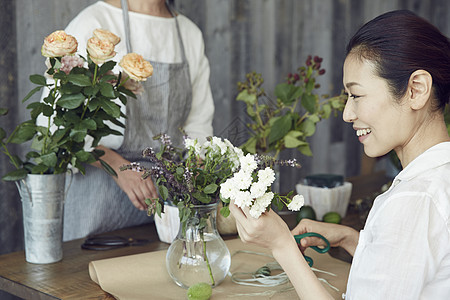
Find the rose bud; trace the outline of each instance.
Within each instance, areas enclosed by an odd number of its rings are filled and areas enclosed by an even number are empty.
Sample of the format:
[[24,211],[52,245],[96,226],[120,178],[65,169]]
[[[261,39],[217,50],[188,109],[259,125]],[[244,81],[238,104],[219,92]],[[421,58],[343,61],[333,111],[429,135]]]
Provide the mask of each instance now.
[[92,37],[88,40],[87,45],[87,51],[89,55],[93,62],[97,64],[97,65],[102,63],[115,56],[116,52],[114,50],[114,44],[107,40],[101,40],[96,37]]
[[44,39],[44,42],[41,48],[41,52],[43,56],[52,58],[55,57],[60,57],[73,54],[77,51],[78,44],[76,39],[72,36],[67,34],[63,30],[59,30],[52,33]]
[[326,74],[325,73],[325,69],[320,69],[318,73],[320,75]]
[[123,57],[119,64],[123,69],[126,74],[131,78],[137,81],[144,81],[153,74],[153,66],[140,55],[135,53],[129,53]]
[[106,40],[112,43],[114,44],[112,45],[117,45],[120,41],[121,40],[118,36],[107,30],[103,29],[95,29],[93,33],[94,37],[96,37],[101,40]]

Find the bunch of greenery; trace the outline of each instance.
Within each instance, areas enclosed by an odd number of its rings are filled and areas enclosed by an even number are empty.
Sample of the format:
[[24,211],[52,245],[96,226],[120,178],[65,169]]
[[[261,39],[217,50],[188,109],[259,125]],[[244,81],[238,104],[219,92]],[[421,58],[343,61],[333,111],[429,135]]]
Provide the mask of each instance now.
[[246,81],[238,83],[239,94],[236,99],[245,102],[247,107],[247,113],[253,122],[246,125],[251,129],[251,136],[242,147],[247,153],[275,153],[274,157],[278,157],[279,153],[287,148],[297,148],[302,154],[310,156],[312,153],[306,138],[313,135],[316,129],[316,125],[320,120],[329,118],[332,112],[342,111],[345,105],[346,97],[342,94],[331,98],[327,95],[319,96],[314,91],[320,87],[316,82],[317,77],[324,74],[325,70],[321,68],[322,58],[309,56],[306,61],[306,65],[299,68],[296,73],[287,75],[286,82],[276,85],[274,92],[277,101],[272,100],[262,87],[264,80],[260,74],[254,72],[246,74]]

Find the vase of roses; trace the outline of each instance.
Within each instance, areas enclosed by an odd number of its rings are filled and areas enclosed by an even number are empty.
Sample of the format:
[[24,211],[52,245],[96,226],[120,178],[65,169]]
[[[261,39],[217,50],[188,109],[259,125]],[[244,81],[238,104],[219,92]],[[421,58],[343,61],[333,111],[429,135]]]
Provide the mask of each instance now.
[[[149,215],[163,213],[168,199],[179,209],[180,226],[177,238],[171,243],[166,256],[166,266],[169,274],[177,285],[186,288],[200,282],[206,282],[215,287],[224,280],[230,268],[231,258],[225,243],[217,230],[216,218],[218,203],[222,204],[220,214],[226,217],[230,214],[229,208],[230,200],[242,201],[260,214],[269,208],[272,202],[281,205],[287,205],[291,208],[299,208],[292,203],[299,203],[299,195],[291,199],[292,192],[286,196],[281,196],[270,191],[271,185],[275,179],[275,174],[270,166],[275,160],[249,154],[245,155],[241,149],[234,146],[227,140],[216,137],[209,138],[204,143],[185,137],[185,149],[177,149],[172,145],[168,136],[162,135],[157,137],[161,142],[161,148],[157,153],[151,148],[144,149],[143,154],[152,163],[152,167],[148,168],[135,163],[121,167],[121,170],[134,170],[143,173],[143,179],[152,177],[161,197],[146,200]],[[290,161],[291,166],[300,166],[294,161]]]
[[[19,124],[8,137],[4,130],[0,129],[0,141],[1,151],[7,155],[16,169],[1,178],[7,181],[15,181],[22,199],[26,261],[34,263],[52,263],[62,259],[63,211],[65,192],[66,173],[74,167],[84,175],[85,169],[83,165],[99,160],[106,171],[112,175],[117,175],[115,171],[101,159],[103,152],[95,149],[101,138],[110,134],[121,134],[109,127],[108,122],[120,126],[125,126],[117,120],[122,115],[117,100],[126,105],[127,96],[136,97],[131,87],[150,76],[153,71],[151,65],[136,54],[126,54],[119,64],[127,75],[113,73],[116,62],[109,60],[116,55],[114,48],[121,38],[106,30],[96,29],[87,43],[87,58],[77,54],[78,41],[73,37],[60,30],[54,32],[45,38],[41,50],[43,56],[47,58],[46,63],[48,68],[44,75],[31,75],[29,80],[36,85],[21,102],[27,101],[31,96],[45,88],[49,91],[42,100],[29,104],[31,119]],[[8,144],[20,144],[31,141],[31,149],[23,159],[9,151]],[[8,113],[5,108],[0,114]]]

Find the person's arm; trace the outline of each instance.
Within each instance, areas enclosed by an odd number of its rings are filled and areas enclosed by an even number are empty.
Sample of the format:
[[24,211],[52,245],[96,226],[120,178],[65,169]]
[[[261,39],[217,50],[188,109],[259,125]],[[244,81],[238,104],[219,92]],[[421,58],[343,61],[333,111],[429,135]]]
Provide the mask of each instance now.
[[[105,152],[105,154],[100,158],[114,169],[118,176],[113,178],[121,189],[125,192],[135,207],[141,210],[145,210],[147,206],[144,199],[148,198],[152,199],[154,198],[158,198],[158,194],[151,178],[143,179],[141,178],[142,173],[130,170],[120,171],[119,168],[124,165],[131,163],[114,151],[106,147],[100,145],[96,148]],[[96,161],[91,165],[101,168],[100,162]]]

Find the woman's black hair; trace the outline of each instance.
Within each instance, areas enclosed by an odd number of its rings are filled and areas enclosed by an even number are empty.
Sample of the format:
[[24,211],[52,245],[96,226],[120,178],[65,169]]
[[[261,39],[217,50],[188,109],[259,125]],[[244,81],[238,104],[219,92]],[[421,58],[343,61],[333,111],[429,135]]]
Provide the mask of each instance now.
[[433,79],[433,89],[437,108],[442,110],[449,101],[450,93],[450,41],[434,26],[409,10],[396,10],[381,15],[362,26],[351,39],[347,47],[347,55],[351,53],[375,63],[377,75],[387,80],[389,86],[393,95],[399,99],[405,94],[410,76],[414,71],[421,69],[430,73]]

